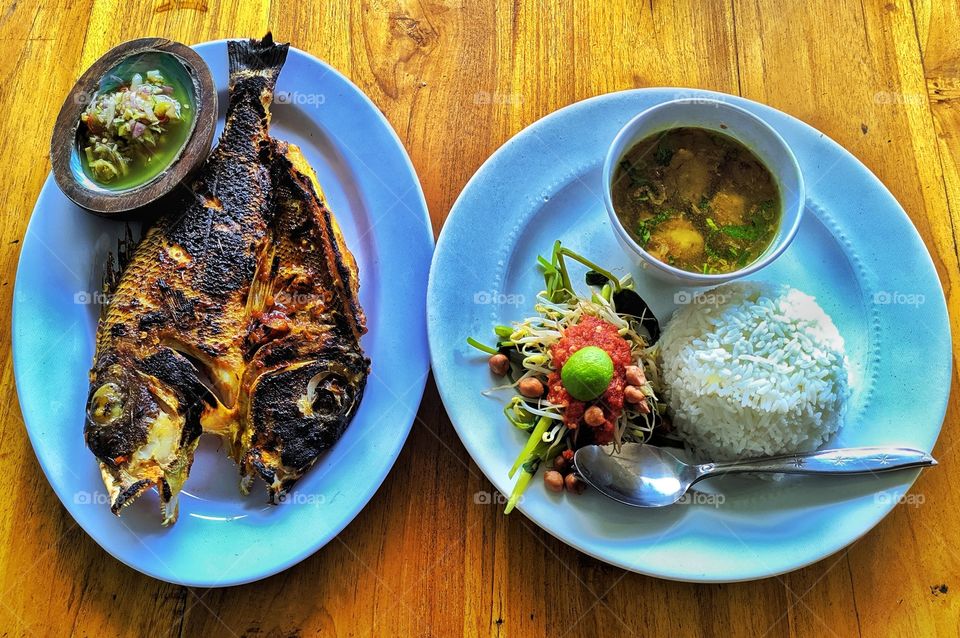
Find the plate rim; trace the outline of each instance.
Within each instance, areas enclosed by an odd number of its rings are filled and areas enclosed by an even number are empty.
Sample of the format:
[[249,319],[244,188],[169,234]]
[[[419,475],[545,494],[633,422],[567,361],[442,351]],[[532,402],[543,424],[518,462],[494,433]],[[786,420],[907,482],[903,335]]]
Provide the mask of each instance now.
[[[766,104],[740,96],[717,91],[677,86],[659,86],[628,89],[595,95],[566,105],[528,124],[512,135],[487,157],[463,187],[451,208],[440,231],[432,259],[427,289],[427,330],[430,343],[431,368],[444,409],[460,440],[488,481],[496,488],[498,484],[489,475],[465,433],[467,428],[455,419],[450,405],[457,402],[456,391],[449,386],[449,379],[436,371],[446,369],[446,364],[438,360],[437,328],[434,324],[436,317],[432,311],[437,293],[437,264],[450,240],[451,220],[459,211],[468,192],[484,179],[499,156],[520,145],[525,134],[532,135],[531,129],[546,122],[609,100],[635,95],[664,93],[670,95],[663,100],[704,97],[731,100],[774,111],[840,153],[847,162],[852,161],[872,183],[872,187],[886,193],[917,236],[945,310],[946,304],[942,281],[937,273],[930,251],[909,215],[881,180],[858,158],[828,135],[797,117]],[[613,556],[605,556],[588,548],[585,543],[562,537],[554,527],[543,524],[530,515],[521,501],[516,507],[527,519],[558,540],[582,553],[625,570],[653,577],[680,582],[720,584],[751,581],[778,576],[798,570],[823,560],[854,544],[878,525],[896,507],[896,500],[890,500],[874,510],[877,516],[868,518],[869,523],[853,537],[837,541],[826,540],[809,557],[778,570],[758,570],[764,573],[731,578],[720,576],[681,576],[662,569],[648,569]],[[933,438],[933,449],[942,430],[951,394],[948,390],[943,396],[936,411],[940,416]],[[920,473],[920,469],[903,471],[904,481],[897,486],[905,494],[914,484]],[[948,375],[952,377],[953,357],[947,357]],[[948,313],[945,327],[949,341],[952,337]],[[811,201],[808,190],[807,203]],[[571,180],[565,177],[563,183]]]
[[[397,433],[396,444],[390,451],[389,460],[377,475],[367,474],[375,479],[336,525],[285,561],[262,568],[252,570],[244,576],[225,579],[215,579],[208,576],[177,578],[153,569],[153,563],[135,564],[117,553],[110,543],[101,541],[73,511],[70,505],[51,480],[45,456],[40,450],[44,443],[37,440],[23,410],[23,392],[20,381],[24,354],[17,335],[20,322],[19,299],[23,284],[22,280],[25,239],[35,227],[37,206],[47,188],[57,188],[49,171],[37,195],[20,245],[12,299],[10,320],[12,361],[18,408],[32,449],[48,485],[75,522],[97,545],[121,563],[152,578],[177,585],[204,588],[237,586],[264,579],[286,570],[313,555],[341,533],[369,503],[382,486],[395,464],[408,438],[419,409],[430,371],[429,344],[424,320],[423,325],[425,351],[417,367],[421,378],[409,388],[406,395],[417,398],[403,401],[410,404],[410,418],[397,423],[394,428]],[[425,241],[423,248],[429,251],[431,264],[436,245],[429,211],[419,176],[401,139],[383,113],[366,93],[336,68],[308,52],[290,45],[288,55],[302,57],[308,64],[318,66],[324,76],[330,74],[365,104],[368,112],[381,126],[399,153],[405,173],[413,188],[404,196],[416,198],[422,222],[409,229],[418,244]],[[225,38],[196,43],[189,46],[203,58],[220,47],[226,48],[226,43],[240,38]],[[425,285],[423,303],[425,307],[426,291]]]

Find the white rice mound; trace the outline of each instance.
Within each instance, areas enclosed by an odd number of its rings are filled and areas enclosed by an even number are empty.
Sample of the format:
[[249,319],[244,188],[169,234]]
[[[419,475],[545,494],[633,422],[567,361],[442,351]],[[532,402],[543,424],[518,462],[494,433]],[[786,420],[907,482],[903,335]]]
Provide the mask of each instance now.
[[847,364],[843,340],[831,319],[812,297],[790,287],[756,282],[726,284],[692,298],[690,304],[678,310],[662,334],[658,343],[664,392],[678,434],[702,459],[723,460],[811,451],[822,445],[840,427],[849,393]]

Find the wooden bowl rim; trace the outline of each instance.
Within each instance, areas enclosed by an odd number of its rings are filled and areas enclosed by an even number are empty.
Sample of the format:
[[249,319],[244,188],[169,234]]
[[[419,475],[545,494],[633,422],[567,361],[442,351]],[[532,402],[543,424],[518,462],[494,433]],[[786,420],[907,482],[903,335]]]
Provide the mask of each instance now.
[[[215,133],[218,110],[217,90],[208,66],[194,50],[182,43],[162,38],[139,38],[122,43],[101,56],[79,78],[64,101],[57,118],[51,140],[50,153],[51,165],[56,182],[65,195],[80,206],[105,216],[126,212],[153,202],[170,192],[207,158]],[[90,189],[78,182],[70,165],[81,114],[98,89],[100,80],[125,59],[147,52],[156,52],[174,56],[183,65],[193,82],[195,115],[186,141],[168,167],[148,182],[130,189],[114,192]]]

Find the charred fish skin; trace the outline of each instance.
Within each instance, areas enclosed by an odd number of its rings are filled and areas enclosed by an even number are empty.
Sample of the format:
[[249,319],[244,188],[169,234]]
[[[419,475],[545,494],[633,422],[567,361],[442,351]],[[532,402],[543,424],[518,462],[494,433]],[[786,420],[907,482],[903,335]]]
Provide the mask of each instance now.
[[164,525],[175,522],[177,515],[177,496],[188,474],[199,437],[207,419],[229,424],[236,420],[239,409],[245,331],[248,297],[260,254],[269,242],[269,227],[273,213],[269,113],[275,82],[287,53],[287,45],[275,45],[269,33],[262,41],[228,42],[230,69],[230,100],[225,128],[218,145],[199,172],[180,204],[153,225],[135,250],[118,281],[99,324],[84,430],[86,443],[98,460],[113,512],[117,514],[145,491],[155,487],[160,496]]
[[324,343],[320,350],[308,353],[309,359],[289,362],[261,375],[257,380],[251,396],[249,417],[252,430],[251,445],[244,455],[241,466],[243,491],[247,491],[255,475],[259,475],[267,485],[269,502],[275,504],[281,501],[298,480],[312,467],[319,457],[340,439],[353,417],[363,395],[369,362],[358,349],[340,346],[332,332],[317,338]]
[[253,313],[247,335],[248,364],[243,386],[249,388],[243,408],[246,423],[238,449],[244,493],[258,474],[267,484],[270,503],[277,503],[329,447],[341,437],[353,417],[363,395],[370,364],[361,349],[360,338],[366,331],[365,318],[358,302],[358,268],[323,197],[315,176],[297,147],[277,141],[274,152],[275,217],[273,221],[272,262],[255,284],[264,288],[253,297],[260,302]]

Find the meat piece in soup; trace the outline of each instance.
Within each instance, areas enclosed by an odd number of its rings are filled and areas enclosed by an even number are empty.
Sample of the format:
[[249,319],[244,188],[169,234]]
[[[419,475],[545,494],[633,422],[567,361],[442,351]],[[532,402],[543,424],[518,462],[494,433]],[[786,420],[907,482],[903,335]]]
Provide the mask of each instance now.
[[683,201],[699,202],[709,192],[724,158],[724,150],[717,144],[708,144],[697,146],[695,136],[685,135],[676,140],[679,146],[673,154],[669,164],[664,172],[664,179],[668,193]]
[[612,188],[613,203],[618,216],[636,241],[656,259],[691,272],[726,273],[741,269],[759,258],[769,247],[778,230],[782,205],[780,193],[773,175],[754,153],[733,138],[718,132],[700,128],[684,127],[657,133],[635,144],[625,155],[615,173]]
[[658,227],[657,232],[651,239],[647,246],[647,251],[661,261],[667,261],[670,257],[686,261],[695,261],[703,259],[705,246],[703,236],[690,221],[682,217],[675,217],[664,222]]
[[740,225],[744,224],[747,211],[747,201],[746,197],[728,188],[722,188],[711,198],[709,206],[714,214],[713,218],[718,225]]

